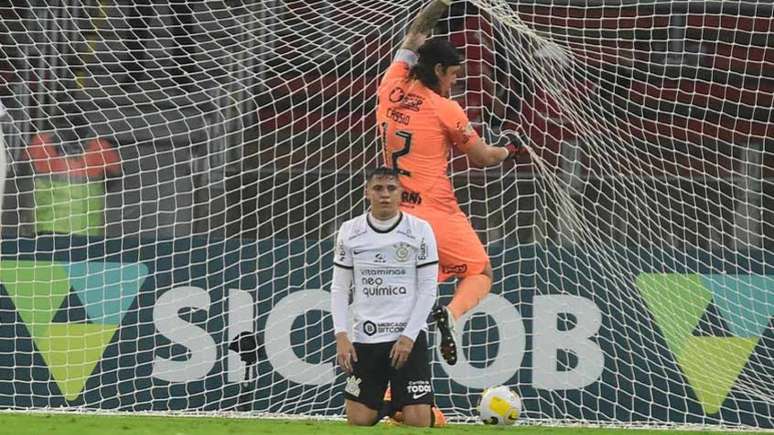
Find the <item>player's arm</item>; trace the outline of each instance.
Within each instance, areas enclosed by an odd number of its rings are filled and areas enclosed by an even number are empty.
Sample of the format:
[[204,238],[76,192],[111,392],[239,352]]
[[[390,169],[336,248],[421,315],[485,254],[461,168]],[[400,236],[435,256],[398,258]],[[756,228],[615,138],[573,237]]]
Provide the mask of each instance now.
[[357,355],[347,333],[348,329],[348,316],[349,294],[353,279],[353,259],[350,251],[345,245],[346,224],[340,229],[337,239],[334,261],[334,267],[331,288],[331,307],[337,351],[337,360],[342,369],[348,373],[352,373],[352,361],[357,362]]
[[401,46],[402,49],[410,50],[416,52],[430,34],[438,21],[448,10],[452,0],[432,0],[415,18],[411,25]]
[[509,159],[514,159],[520,154],[527,152],[526,140],[523,135],[511,130],[503,130],[496,139],[496,143],[489,145],[481,138],[469,148],[466,153],[473,164],[480,167],[485,167],[495,165]]
[[415,18],[409,28],[400,48],[396,53],[393,62],[386,72],[382,80],[383,84],[395,79],[404,79],[408,77],[410,70],[418,61],[417,51],[424,42],[440,18],[448,9],[451,0],[432,0]]
[[510,149],[511,145],[504,147],[493,146],[486,143],[480,137],[476,142],[469,147],[465,152],[472,164],[477,167],[486,167],[499,164],[508,159],[513,157],[518,153],[518,149]]
[[525,149],[515,135],[503,135],[501,143],[496,146],[488,144],[484,141],[472,126],[459,104],[451,100],[444,100],[442,105],[438,107],[438,117],[450,139],[458,148],[467,155],[472,165],[478,167],[486,167],[498,164],[510,158],[515,157]]
[[342,369],[348,373],[352,373],[353,362],[357,362],[357,357],[355,349],[348,336],[347,330],[348,320],[348,313],[349,291],[353,278],[353,273],[352,269],[348,269],[335,265],[334,268],[331,289],[331,308],[333,319],[337,353],[337,360]]
[[334,332],[337,336],[342,333],[346,335],[348,330],[348,315],[349,293],[353,278],[353,270],[348,268],[343,268],[339,265],[334,265],[331,287],[331,309],[333,318]]

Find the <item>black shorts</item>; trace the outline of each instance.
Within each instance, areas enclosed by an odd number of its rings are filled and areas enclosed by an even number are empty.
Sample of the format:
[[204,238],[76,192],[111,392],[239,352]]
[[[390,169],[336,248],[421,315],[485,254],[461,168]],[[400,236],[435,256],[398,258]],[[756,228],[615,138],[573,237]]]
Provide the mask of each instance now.
[[389,381],[392,397],[392,408],[399,411],[403,406],[417,404],[434,404],[433,397],[428,346],[425,332],[421,331],[418,335],[408,359],[402,368],[398,369],[391,368],[390,351],[395,342],[376,343],[372,344],[353,343],[359,360],[353,364],[353,373],[347,379],[345,387],[345,398],[365,405],[371,409],[378,410],[382,407],[384,394]]

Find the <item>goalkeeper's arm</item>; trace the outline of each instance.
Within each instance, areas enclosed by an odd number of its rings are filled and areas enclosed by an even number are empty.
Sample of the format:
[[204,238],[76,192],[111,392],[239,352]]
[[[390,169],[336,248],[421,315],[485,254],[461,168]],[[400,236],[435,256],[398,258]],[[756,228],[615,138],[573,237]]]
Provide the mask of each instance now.
[[486,167],[498,164],[506,160],[516,158],[518,155],[527,151],[525,138],[513,131],[502,131],[502,133],[493,145],[489,145],[481,138],[467,150],[466,154],[474,166],[481,167]]
[[430,34],[438,21],[446,12],[451,4],[452,0],[432,0],[415,18],[411,25],[401,46],[402,49],[407,49],[416,52]]

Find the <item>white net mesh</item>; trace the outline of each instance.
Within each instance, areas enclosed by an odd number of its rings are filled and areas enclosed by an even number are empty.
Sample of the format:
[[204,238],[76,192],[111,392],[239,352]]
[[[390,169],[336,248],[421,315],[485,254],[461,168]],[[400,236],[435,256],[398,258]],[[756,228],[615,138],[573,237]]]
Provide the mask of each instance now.
[[[380,160],[374,123],[375,89],[420,4],[372,0],[152,1],[7,1],[2,10],[4,134],[8,159],[3,203],[0,319],[0,408],[60,407],[121,410],[243,411],[335,415],[342,413],[344,378],[336,371],[328,305],[332,235],[342,221],[363,212],[363,172]],[[514,163],[483,170],[468,168],[464,155],[454,155],[450,167],[458,198],[489,251],[495,271],[494,293],[462,321],[463,358],[457,366],[447,367],[434,352],[434,383],[438,405],[452,417],[470,417],[482,388],[508,383],[524,398],[524,418],[588,422],[704,424],[774,427],[772,206],[771,161],[774,67],[772,6],[763,2],[721,2],[481,0],[455,3],[436,29],[465,53],[465,75],[452,92],[487,139],[512,130],[527,138],[531,150]],[[441,301],[449,300],[453,286],[443,285]],[[257,340],[266,344],[253,353],[249,345]]]

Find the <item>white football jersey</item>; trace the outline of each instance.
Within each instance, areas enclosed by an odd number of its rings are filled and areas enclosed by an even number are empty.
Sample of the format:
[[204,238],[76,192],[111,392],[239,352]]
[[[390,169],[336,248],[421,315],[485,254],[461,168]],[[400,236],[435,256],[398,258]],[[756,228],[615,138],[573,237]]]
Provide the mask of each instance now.
[[[437,246],[431,226],[426,221],[406,213],[401,213],[399,219],[391,228],[380,230],[372,226],[365,214],[343,223],[338,234],[334,262],[337,266],[353,270],[353,297],[352,305],[354,342],[367,343],[377,343],[397,340],[407,325],[417,298],[417,269],[438,263]],[[426,322],[421,329],[427,330]]]

